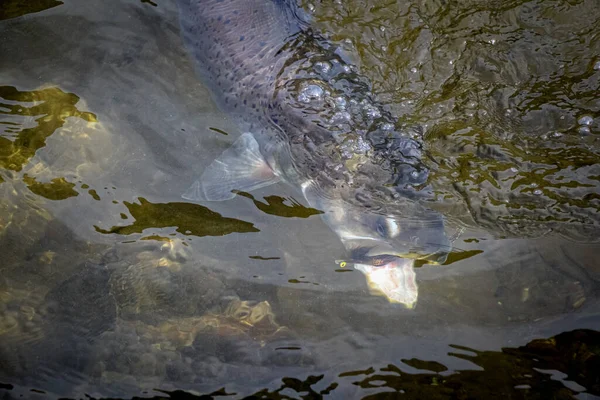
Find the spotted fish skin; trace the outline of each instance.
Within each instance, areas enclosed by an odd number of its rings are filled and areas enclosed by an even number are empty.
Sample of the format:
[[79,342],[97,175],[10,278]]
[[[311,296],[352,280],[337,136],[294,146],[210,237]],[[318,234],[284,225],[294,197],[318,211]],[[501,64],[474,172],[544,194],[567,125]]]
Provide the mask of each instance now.
[[[370,83],[348,62],[339,48],[311,30],[309,19],[292,0],[178,0],[183,37],[203,81],[210,90],[217,105],[240,124],[243,131],[250,132],[256,140],[259,152],[273,172],[282,180],[301,190],[310,205],[325,211],[324,219],[343,241],[349,251],[367,258],[384,254],[410,253],[425,257],[449,251],[442,217],[416,201],[432,195],[427,186],[428,170],[422,162],[421,145],[409,135],[396,129],[394,118],[372,95]],[[228,178],[232,170],[221,176]]]
[[281,68],[286,59],[277,53],[288,38],[300,31],[299,22],[286,6],[277,2],[250,0],[239,1],[199,0],[178,0],[183,35],[187,47],[191,52],[205,84],[212,90],[214,99],[223,110],[231,115],[244,116],[257,110],[268,101],[268,93],[272,92],[276,71]]
[[[420,145],[410,138],[395,131],[390,114],[370,98],[369,83],[341,58],[335,48],[312,33],[303,15],[291,1],[249,0],[179,0],[181,24],[185,42],[195,60],[204,83],[211,89],[214,99],[221,109],[239,121],[243,130],[251,132],[257,136],[263,150],[279,140],[286,142],[298,168],[292,170],[286,154],[271,161],[290,174],[288,181],[323,180],[318,184],[325,186],[344,184],[349,187],[364,185],[357,170],[348,170],[347,164],[359,164],[371,179],[400,187],[424,184],[429,170],[420,162],[421,152]],[[332,93],[324,104],[308,104],[298,101],[303,85],[307,86],[314,81],[326,93]],[[342,107],[330,106],[334,97],[349,105]],[[330,66],[326,74],[314,67],[319,63]],[[362,156],[370,150],[370,157]]]

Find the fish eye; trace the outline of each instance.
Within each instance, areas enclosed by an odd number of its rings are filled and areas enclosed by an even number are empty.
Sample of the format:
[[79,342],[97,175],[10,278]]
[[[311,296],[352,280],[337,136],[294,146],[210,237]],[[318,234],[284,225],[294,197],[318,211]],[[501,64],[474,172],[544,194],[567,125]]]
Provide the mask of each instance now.
[[377,221],[376,226],[376,230],[378,234],[382,237],[387,237],[388,231],[388,229],[387,222],[385,218],[379,218]]

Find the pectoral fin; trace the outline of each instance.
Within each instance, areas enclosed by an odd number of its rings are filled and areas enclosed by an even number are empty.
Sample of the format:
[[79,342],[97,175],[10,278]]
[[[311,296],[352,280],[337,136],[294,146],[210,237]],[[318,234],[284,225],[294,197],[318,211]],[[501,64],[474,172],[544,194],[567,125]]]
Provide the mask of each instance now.
[[234,190],[245,191],[250,191],[276,183],[279,179],[267,163],[261,153],[259,145],[251,133],[244,133],[236,142],[209,165],[198,180],[181,196],[185,199],[195,201],[221,201],[230,199],[235,196]]

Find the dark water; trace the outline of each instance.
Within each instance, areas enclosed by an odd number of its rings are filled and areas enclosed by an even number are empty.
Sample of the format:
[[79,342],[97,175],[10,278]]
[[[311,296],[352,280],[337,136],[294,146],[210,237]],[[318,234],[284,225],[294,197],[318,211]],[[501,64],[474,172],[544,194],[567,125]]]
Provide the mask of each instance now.
[[215,108],[183,48],[174,2],[8,1],[0,4],[0,32],[0,397],[5,398],[105,397],[192,398],[440,398],[477,398],[588,399],[600,397],[599,205],[600,201],[600,7],[596,1],[385,1],[303,2],[315,19],[315,28],[339,43],[373,85],[372,90],[398,118],[398,126],[420,126],[437,200],[434,206],[445,215],[455,248],[445,265],[418,267],[419,301],[412,311],[369,293],[362,273],[335,265],[344,249],[318,216],[291,188],[277,184],[223,203],[191,204],[180,197],[201,170],[240,135],[235,125]]

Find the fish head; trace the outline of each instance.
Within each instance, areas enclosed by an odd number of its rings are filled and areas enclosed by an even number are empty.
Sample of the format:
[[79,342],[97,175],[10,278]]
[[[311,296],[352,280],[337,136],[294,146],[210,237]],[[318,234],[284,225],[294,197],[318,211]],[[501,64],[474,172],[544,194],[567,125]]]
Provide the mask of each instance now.
[[414,306],[418,293],[415,274],[413,267],[416,260],[422,260],[434,264],[440,264],[444,262],[451,248],[450,240],[446,236],[443,217],[438,213],[422,206],[415,202],[406,200],[393,204],[369,207],[351,203],[342,199],[316,192],[308,196],[314,206],[324,212],[320,215],[326,223],[339,237],[347,252],[346,260],[353,264],[355,268],[365,274],[371,289],[384,295],[392,302],[401,303],[410,308]]
[[446,235],[443,217],[438,213],[415,204],[406,202],[402,207],[370,208],[364,207],[341,200],[328,199],[319,203],[323,212],[322,217],[327,224],[337,235],[344,245],[351,260],[361,261],[378,259],[387,256],[394,256],[404,258],[423,260],[433,264],[440,264],[444,262],[452,246]]
[[352,260],[361,260],[374,259],[385,256],[393,256],[412,259],[424,260],[430,263],[439,264],[444,262],[450,249],[450,244],[445,233],[443,218],[438,213],[424,214],[408,217],[404,217],[396,215],[383,215],[365,210],[357,210],[347,207],[342,210],[344,218],[329,221],[329,225],[337,233],[349,254]]
[[406,218],[363,211],[352,216],[350,210],[345,208],[346,222],[340,221],[334,224],[355,268],[365,274],[371,292],[385,296],[390,302],[399,303],[408,308],[414,308],[419,293],[414,268],[415,259],[425,260],[431,263],[441,263],[445,261],[450,245],[444,231],[443,219],[438,214],[434,213]]
[[400,303],[409,308],[413,308],[417,301],[418,293],[414,264],[416,259],[424,260],[430,263],[443,263],[449,251],[450,244],[445,234],[443,220],[439,214],[434,213],[406,218],[390,215],[381,215],[363,210],[351,212],[352,208],[346,207],[343,211],[345,218],[330,223],[342,241],[355,268],[365,274],[370,290],[384,296],[391,302]]

